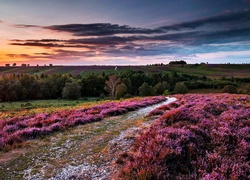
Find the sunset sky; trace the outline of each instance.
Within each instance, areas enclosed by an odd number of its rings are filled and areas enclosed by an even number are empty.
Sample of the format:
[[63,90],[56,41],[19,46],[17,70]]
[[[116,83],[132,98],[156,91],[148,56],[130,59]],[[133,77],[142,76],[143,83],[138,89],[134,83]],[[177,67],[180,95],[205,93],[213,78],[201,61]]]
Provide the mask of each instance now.
[[168,63],[173,60],[184,60],[191,64],[203,62],[214,63],[250,63],[250,0],[218,0],[214,1],[208,0],[39,0],[0,0],[0,65],[17,63],[17,65],[24,63],[32,65],[42,65],[51,63],[55,65],[137,65],[157,63]]

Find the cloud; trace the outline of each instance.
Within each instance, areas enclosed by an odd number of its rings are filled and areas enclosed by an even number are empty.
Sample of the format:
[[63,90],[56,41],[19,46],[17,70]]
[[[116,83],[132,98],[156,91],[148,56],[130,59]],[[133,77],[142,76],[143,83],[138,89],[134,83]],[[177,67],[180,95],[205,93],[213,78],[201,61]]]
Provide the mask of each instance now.
[[96,23],[94,24],[72,24],[60,25],[56,25],[44,27],[44,28],[49,29],[55,31],[59,31],[72,33],[75,36],[103,36],[121,34],[146,34],[161,33],[162,30],[158,29],[154,29],[136,28],[125,25],[122,25],[106,23]]
[[15,25],[14,26],[14,27],[19,28],[41,28],[41,26],[35,25],[31,25],[21,24],[17,24]]
[[160,30],[174,31],[178,31],[188,29],[196,29],[203,26],[214,26],[217,28],[236,28],[240,26],[250,26],[250,10],[246,10],[244,11],[236,12],[232,12],[221,14],[216,16],[210,17],[204,19],[200,19],[193,21],[176,24],[168,26],[163,26],[158,28],[160,32]]
[[[250,39],[250,11],[247,10],[239,12],[230,12],[221,14],[203,19],[160,27],[154,29],[136,28],[128,26],[123,26],[115,24],[104,23],[90,24],[75,24],[57,25],[42,27],[43,28],[58,32],[67,32],[72,34],[74,38],[68,39],[33,39],[22,40],[16,39],[10,40],[10,45],[23,46],[32,46],[46,48],[51,48],[49,49],[55,53],[49,54],[41,53],[33,54],[28,58],[66,59],[80,59],[84,57],[88,58],[97,57],[131,57],[133,58],[139,56],[148,57],[162,55],[169,55],[172,57],[195,57],[197,53],[206,53],[222,51],[230,51],[234,49],[242,51],[250,46],[243,43]],[[19,25],[17,27],[25,28],[36,27],[40,27],[33,25]],[[226,45],[230,43],[237,44],[239,45]],[[208,46],[211,44],[216,44],[216,46]]]

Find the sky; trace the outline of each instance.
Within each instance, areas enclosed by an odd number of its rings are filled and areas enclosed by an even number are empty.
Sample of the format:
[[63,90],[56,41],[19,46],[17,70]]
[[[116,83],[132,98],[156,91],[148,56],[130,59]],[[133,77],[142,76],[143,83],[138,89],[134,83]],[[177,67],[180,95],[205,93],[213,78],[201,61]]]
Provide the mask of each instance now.
[[183,60],[190,64],[205,62],[210,64],[229,63],[250,63],[250,0],[218,0],[214,1],[208,0],[43,0],[39,1],[29,0],[0,0],[0,66],[16,63],[18,65],[22,64],[39,65],[51,64],[56,65],[142,65],[160,63],[167,64],[171,61]]

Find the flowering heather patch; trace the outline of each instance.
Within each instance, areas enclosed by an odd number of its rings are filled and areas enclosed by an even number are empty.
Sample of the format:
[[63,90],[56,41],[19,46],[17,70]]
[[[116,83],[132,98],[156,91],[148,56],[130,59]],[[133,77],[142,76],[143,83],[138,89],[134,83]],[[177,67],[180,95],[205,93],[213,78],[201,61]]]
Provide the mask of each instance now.
[[127,161],[119,175],[125,179],[202,179],[206,180],[215,179],[250,179],[250,99],[250,95],[215,94],[197,95],[189,94],[187,95],[176,95],[177,101],[166,106],[163,106],[151,112],[150,115],[161,115],[148,131],[138,137],[131,152],[126,157],[123,162]]
[[42,113],[31,116],[18,117],[18,116],[8,119],[0,120],[0,150],[6,146],[10,146],[15,143],[19,143],[45,135],[50,134],[55,131],[62,130],[73,126],[99,121],[106,117],[119,115],[127,112],[158,103],[166,100],[166,98],[161,96],[156,97],[136,98],[126,100],[119,102],[110,102],[99,105],[86,108],[78,109],[74,109],[56,112],[49,114]]

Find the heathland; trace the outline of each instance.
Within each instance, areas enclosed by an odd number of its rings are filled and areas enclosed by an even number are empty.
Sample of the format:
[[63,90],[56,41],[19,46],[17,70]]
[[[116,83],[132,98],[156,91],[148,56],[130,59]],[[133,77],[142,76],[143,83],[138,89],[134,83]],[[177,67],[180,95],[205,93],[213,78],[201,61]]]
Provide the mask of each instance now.
[[237,65],[233,64],[219,65],[202,64],[188,65],[166,65],[159,64],[144,66],[53,66],[19,67],[0,67],[0,178],[5,179],[137,179],[250,179],[250,128],[249,124],[250,116],[250,65]]

